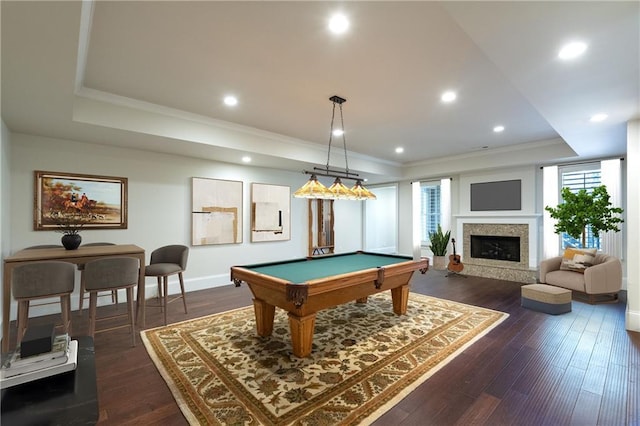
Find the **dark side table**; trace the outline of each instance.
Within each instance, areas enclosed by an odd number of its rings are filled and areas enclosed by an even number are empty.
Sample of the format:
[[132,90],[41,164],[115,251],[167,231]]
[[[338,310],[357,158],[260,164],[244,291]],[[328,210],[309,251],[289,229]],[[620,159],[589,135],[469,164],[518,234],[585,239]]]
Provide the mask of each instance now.
[[97,422],[99,414],[96,379],[95,356],[93,338],[86,336],[72,338],[78,341],[78,357],[77,366],[74,371],[61,374],[18,385],[2,390],[1,397],[1,424],[12,425],[90,425]]

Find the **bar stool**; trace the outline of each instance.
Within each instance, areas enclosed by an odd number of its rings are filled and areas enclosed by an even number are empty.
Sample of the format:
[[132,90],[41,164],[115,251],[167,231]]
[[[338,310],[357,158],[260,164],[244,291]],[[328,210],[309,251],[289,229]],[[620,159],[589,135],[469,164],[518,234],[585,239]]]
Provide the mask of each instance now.
[[[89,335],[94,337],[96,330],[96,316],[98,292],[122,289],[126,289],[127,302],[127,313],[129,324],[112,327],[107,329],[99,330],[101,332],[126,327],[130,327],[132,338],[132,346],[136,346],[135,337],[135,327],[133,297],[133,287],[137,285],[138,281],[140,264],[138,258],[126,257],[113,257],[97,259],[86,263],[83,273],[84,277],[85,290],[89,293]],[[125,314],[120,314],[102,318],[100,320],[112,319],[125,316]]]
[[[83,309],[84,301],[88,296],[86,291],[83,276],[84,264],[78,264],[77,268],[81,273],[79,301],[79,310],[81,317],[83,313]],[[95,243],[91,243],[83,244],[82,247],[102,246],[106,246],[115,245],[114,243],[106,242],[97,242]],[[117,290],[111,290],[111,294],[112,303],[118,304],[118,294]],[[108,294],[99,295],[97,297],[108,296]]]
[[42,261],[23,264],[15,267],[12,274],[11,281],[12,295],[18,303],[17,320],[17,336],[16,345],[20,344],[28,324],[30,302],[34,300],[55,297],[60,297],[63,332],[70,334],[71,330],[71,308],[70,304],[71,294],[74,290],[75,276],[75,266],[71,263],[56,261]]
[[[183,276],[183,272],[186,268],[189,251],[189,247],[182,245],[168,245],[154,250],[151,254],[150,264],[145,267],[145,276],[153,277],[157,277],[158,291],[158,296],[161,302],[160,306],[164,312],[164,324],[167,325],[167,304],[182,297],[185,315],[187,312]],[[168,276],[178,274],[181,290],[181,296],[177,296],[168,302]]]

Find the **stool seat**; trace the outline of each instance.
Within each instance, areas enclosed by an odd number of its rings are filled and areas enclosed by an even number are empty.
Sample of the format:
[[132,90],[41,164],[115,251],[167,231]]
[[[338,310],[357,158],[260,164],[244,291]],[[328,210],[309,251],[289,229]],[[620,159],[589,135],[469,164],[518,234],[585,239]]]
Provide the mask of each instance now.
[[145,276],[161,276],[173,274],[177,274],[183,270],[178,264],[168,263],[158,263],[154,264],[150,264],[145,267]]
[[559,287],[542,284],[529,284],[521,287],[521,306],[533,310],[549,314],[555,315],[567,313],[571,311],[572,291]]

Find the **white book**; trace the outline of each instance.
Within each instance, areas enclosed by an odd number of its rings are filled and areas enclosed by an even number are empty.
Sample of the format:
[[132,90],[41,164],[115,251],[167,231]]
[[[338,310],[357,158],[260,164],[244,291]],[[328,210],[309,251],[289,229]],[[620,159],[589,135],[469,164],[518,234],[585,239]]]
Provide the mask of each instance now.
[[4,389],[13,386],[51,376],[75,370],[77,365],[78,347],[78,341],[72,340],[69,345],[69,351],[67,360],[65,363],[40,369],[6,378],[0,378],[0,389]]
[[8,368],[2,368],[0,371],[0,378],[7,378],[26,373],[66,363],[69,356],[68,347],[67,351],[61,355],[54,358],[46,358],[24,364],[13,364]]

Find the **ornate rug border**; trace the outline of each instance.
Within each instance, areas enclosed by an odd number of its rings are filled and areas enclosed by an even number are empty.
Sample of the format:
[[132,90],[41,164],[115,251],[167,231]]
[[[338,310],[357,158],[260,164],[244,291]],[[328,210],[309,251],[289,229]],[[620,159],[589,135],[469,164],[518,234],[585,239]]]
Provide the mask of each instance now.
[[[435,297],[418,293],[411,292],[410,295],[419,299],[434,299],[495,313],[498,318],[428,371],[400,391],[390,399],[361,420],[360,425],[369,425],[380,417],[412,392],[456,357],[507,319],[510,314],[492,309]],[[158,350],[148,337],[146,333],[152,333],[160,329],[182,325],[199,320],[204,317],[227,314],[253,307],[250,305],[186,320],[141,331],[140,336],[146,350],[157,369],[167,385],[186,420],[191,424],[200,424],[197,416],[190,410],[189,405],[171,373],[164,365],[156,351]]]

